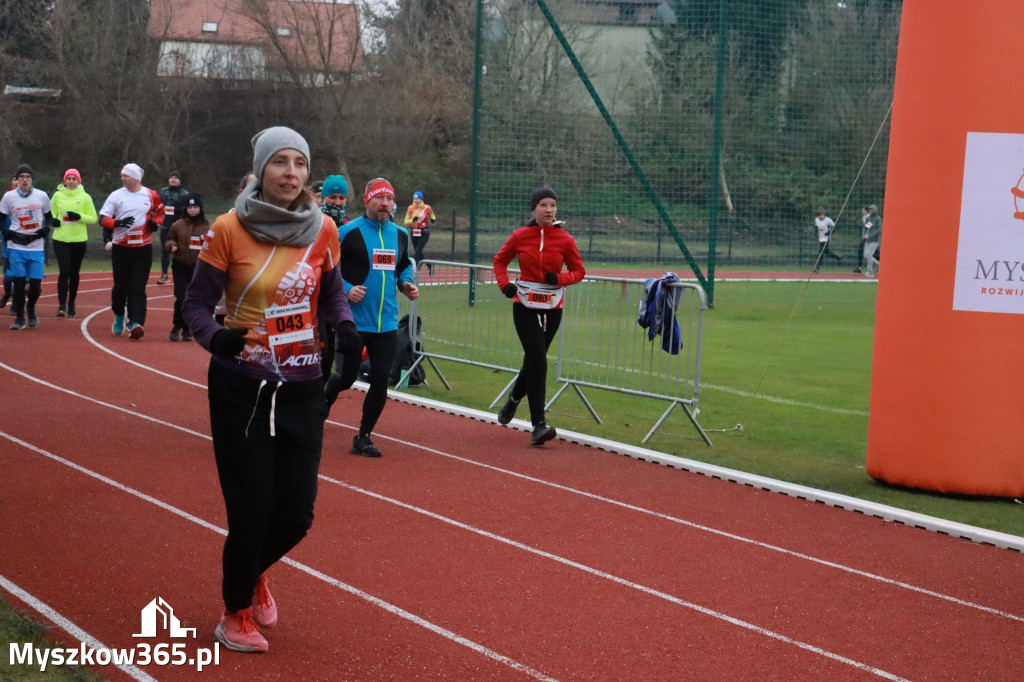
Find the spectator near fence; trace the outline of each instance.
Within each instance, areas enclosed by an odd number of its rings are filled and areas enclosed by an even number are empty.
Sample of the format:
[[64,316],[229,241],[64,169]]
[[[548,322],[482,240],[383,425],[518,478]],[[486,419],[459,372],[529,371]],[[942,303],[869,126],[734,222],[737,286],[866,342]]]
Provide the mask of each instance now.
[[839,263],[842,257],[832,252],[829,246],[831,239],[831,235],[835,227],[835,223],[830,217],[826,216],[824,210],[818,210],[815,214],[815,230],[819,247],[819,251],[815,263],[813,272],[818,274],[821,262],[826,255]]
[[127,329],[131,339],[138,340],[143,337],[147,311],[146,287],[153,260],[152,233],[160,228],[164,217],[164,207],[156,191],[142,185],[144,170],[136,164],[130,163],[122,167],[121,176],[123,187],[110,194],[100,210],[100,223],[104,229],[104,240],[112,258],[113,280],[111,308],[115,316],[111,332],[120,336]]
[[[505,296],[513,300],[513,321],[524,352],[523,364],[507,401],[498,414],[498,423],[509,424],[522,398],[527,396],[532,424],[531,445],[539,446],[556,437],[556,429],[546,424],[544,411],[547,368],[546,354],[562,320],[564,287],[580,282],[585,275],[585,269],[575,241],[562,227],[562,221],[556,221],[557,203],[555,192],[549,186],[540,186],[532,192],[530,203],[533,218],[526,226],[516,229],[494,256],[493,265],[497,285]],[[521,280],[514,284],[508,280],[507,266],[514,259],[518,259]],[[564,265],[568,272],[561,272]]]
[[[365,214],[341,226],[341,269],[356,325],[370,363],[369,388],[364,399],[359,430],[353,439],[352,453],[379,458],[382,454],[372,441],[371,434],[386,404],[388,380],[396,357],[398,318],[397,290],[413,301],[418,297],[418,288],[413,284],[407,232],[390,220],[395,204],[395,194],[392,185],[385,178],[377,178],[367,183],[364,192]],[[338,348],[341,353],[340,371],[332,374],[325,386],[324,396],[328,404],[333,404],[339,392],[352,386],[358,375],[361,359],[360,350],[342,352],[340,342]]]
[[41,293],[41,284],[44,274],[44,238],[59,222],[52,216],[50,200],[46,193],[33,187],[33,170],[28,164],[21,164],[15,174],[16,186],[0,198],[0,223],[10,217],[10,225],[4,228],[4,235],[8,242],[8,259],[13,280],[12,287],[12,311],[16,318],[10,329],[21,330],[28,326],[37,327],[36,303]]
[[863,240],[864,244],[865,276],[870,277],[877,276],[879,267],[879,259],[875,257],[880,247],[882,228],[882,218],[878,213],[876,205],[872,204],[867,207],[867,217],[864,224],[865,230]]
[[87,244],[87,225],[98,223],[98,215],[92,198],[84,189],[79,171],[75,169],[69,169],[65,172],[63,184],[59,185],[51,201],[53,212],[62,225],[53,232],[52,244],[59,268],[58,283],[58,317],[75,318],[77,313],[75,304],[80,281],[80,269],[85,256]]
[[[222,555],[224,612],[214,634],[219,642],[238,652],[265,652],[269,645],[257,626],[271,627],[278,622],[278,607],[269,590],[266,571],[304,538],[312,524],[327,407],[324,403],[319,344],[315,322],[318,308],[325,307],[346,349],[358,343],[340,274],[338,235],[332,222],[321,213],[311,193],[303,189],[309,173],[310,152],[307,141],[293,129],[279,126],[267,129],[253,137],[253,169],[259,181],[247,185],[235,201],[235,210],[218,217],[205,240],[183,308],[184,318],[200,345],[212,353],[207,380],[214,454],[228,518],[228,534]],[[224,327],[214,321],[213,313],[223,291],[226,295],[228,311]]]

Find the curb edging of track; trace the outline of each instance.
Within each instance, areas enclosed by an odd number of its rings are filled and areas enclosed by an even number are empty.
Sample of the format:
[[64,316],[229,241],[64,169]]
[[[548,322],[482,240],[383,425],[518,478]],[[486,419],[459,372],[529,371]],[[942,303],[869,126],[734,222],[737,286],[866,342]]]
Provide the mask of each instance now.
[[[636,446],[565,430],[558,428],[558,439],[570,442],[719,479],[818,503],[975,542],[1024,553],[1024,538],[905,510],[836,493],[829,492],[684,458]],[[492,413],[415,396],[389,389],[388,394],[390,399],[480,421],[497,423],[496,417]],[[511,426],[520,430],[529,431],[528,425],[520,420],[513,420]]]

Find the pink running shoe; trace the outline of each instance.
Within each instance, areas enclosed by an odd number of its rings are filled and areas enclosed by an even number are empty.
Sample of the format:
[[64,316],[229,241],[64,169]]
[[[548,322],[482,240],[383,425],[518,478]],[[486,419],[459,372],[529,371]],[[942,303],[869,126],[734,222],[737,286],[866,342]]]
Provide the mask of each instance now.
[[265,653],[269,647],[267,640],[263,637],[252,616],[252,607],[232,613],[225,612],[215,631],[215,638],[226,647],[235,651]]
[[268,580],[265,573],[260,576],[256,590],[252,606],[252,616],[254,621],[259,625],[263,627],[272,627],[278,623],[278,612],[276,603],[269,590],[268,585]]

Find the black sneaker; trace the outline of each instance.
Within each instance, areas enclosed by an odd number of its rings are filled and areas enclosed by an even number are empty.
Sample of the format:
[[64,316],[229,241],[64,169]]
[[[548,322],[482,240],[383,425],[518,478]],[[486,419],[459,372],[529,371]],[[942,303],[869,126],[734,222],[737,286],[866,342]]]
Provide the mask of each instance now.
[[34,328],[39,325],[39,319],[34,312],[28,312],[27,319],[27,323],[29,327]]
[[21,330],[25,329],[26,324],[24,318],[20,317],[17,317],[14,323],[11,324],[10,329],[13,330]]
[[356,435],[353,440],[353,446],[351,452],[354,454],[359,454],[366,457],[382,457],[381,451],[375,447],[369,436],[364,436]]
[[498,413],[497,418],[499,424],[506,425],[514,418],[519,402],[515,402],[510,397]]
[[180,337],[180,331],[178,327],[173,327],[169,335],[169,340],[173,342],[177,342]]
[[61,305],[58,309],[56,316],[60,318],[63,318],[67,316],[67,310],[65,306]]
[[533,428],[531,439],[531,446],[538,447],[551,440],[556,437],[556,429],[543,422]]

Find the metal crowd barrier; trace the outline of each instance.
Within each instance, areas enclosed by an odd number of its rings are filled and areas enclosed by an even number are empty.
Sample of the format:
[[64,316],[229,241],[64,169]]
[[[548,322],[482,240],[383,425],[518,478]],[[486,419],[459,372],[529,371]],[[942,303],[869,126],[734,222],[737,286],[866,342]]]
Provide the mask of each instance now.
[[[679,354],[671,354],[661,349],[662,335],[648,341],[647,332],[636,323],[645,280],[587,276],[581,283],[566,288],[565,311],[558,337],[555,374],[561,386],[545,406],[548,410],[571,386],[598,424],[602,421],[582,389],[594,388],[664,400],[671,403],[642,441],[647,442],[677,406],[682,409],[707,445],[713,444],[697,420],[703,316],[707,306],[703,290],[695,284],[679,283],[668,285],[679,294],[676,309],[668,312],[679,327]],[[428,333],[410,324],[416,353],[415,361],[402,377],[398,387],[403,387],[410,372],[422,362],[428,363],[449,391],[451,386],[434,360],[447,360],[517,374],[522,362],[522,349],[512,321],[510,303],[497,288],[491,266],[442,261],[425,260],[415,265],[415,282],[421,291],[417,301],[410,302],[399,295],[400,313],[421,318]],[[515,381],[515,375],[490,405],[496,406]],[[514,280],[519,271],[509,269],[510,279]]]

